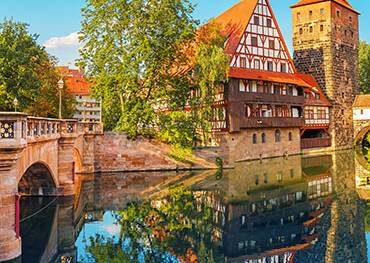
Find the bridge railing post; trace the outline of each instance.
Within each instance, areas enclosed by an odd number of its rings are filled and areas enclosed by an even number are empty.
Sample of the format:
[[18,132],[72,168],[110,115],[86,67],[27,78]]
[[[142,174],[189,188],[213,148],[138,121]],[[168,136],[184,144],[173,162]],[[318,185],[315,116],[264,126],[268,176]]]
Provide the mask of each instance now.
[[18,113],[0,112],[0,148],[18,148],[26,144],[27,130],[27,115],[23,113]]

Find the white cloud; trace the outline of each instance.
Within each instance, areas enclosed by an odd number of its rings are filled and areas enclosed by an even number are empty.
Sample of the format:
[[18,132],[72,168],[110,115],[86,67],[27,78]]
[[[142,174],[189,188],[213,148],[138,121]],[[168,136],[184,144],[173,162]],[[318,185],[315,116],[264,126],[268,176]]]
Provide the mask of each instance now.
[[47,40],[44,44],[45,48],[50,49],[55,49],[67,47],[77,47],[80,45],[79,40],[79,36],[78,32],[74,32],[66,36],[57,37],[53,37]]

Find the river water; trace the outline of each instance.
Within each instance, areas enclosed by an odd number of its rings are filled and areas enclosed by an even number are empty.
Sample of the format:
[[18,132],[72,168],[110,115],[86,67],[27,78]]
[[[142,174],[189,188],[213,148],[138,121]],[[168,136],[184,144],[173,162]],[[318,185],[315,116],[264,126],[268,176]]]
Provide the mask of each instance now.
[[354,263],[367,262],[370,255],[370,227],[370,211],[367,207],[367,163],[362,155],[357,155],[351,151],[316,156],[298,156],[265,160],[258,162],[237,163],[234,169],[218,173],[211,171],[178,174],[174,173],[144,173],[98,174],[81,176],[77,184],[78,190],[75,198],[22,198],[21,231],[23,246],[22,262],[214,262],[278,263],[283,262],[350,262]]

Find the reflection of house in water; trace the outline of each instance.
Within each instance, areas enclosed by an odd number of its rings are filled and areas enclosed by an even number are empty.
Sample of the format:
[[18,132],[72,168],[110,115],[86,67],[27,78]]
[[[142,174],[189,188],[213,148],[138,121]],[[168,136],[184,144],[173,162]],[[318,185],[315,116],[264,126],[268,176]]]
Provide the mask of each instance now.
[[250,260],[261,260],[261,262],[293,262],[295,252],[311,247],[319,237],[316,231],[316,224],[324,214],[330,204],[333,187],[332,179],[330,170],[332,165],[331,156],[318,157],[305,159],[298,156],[286,160],[279,158],[250,163],[241,163],[237,165],[236,169],[228,172],[222,180],[214,182],[207,181],[197,186],[201,189],[213,191],[215,188],[219,190],[221,198],[211,193],[213,205],[215,209],[215,224],[222,230],[216,231],[224,246],[224,252],[228,262],[255,262]]

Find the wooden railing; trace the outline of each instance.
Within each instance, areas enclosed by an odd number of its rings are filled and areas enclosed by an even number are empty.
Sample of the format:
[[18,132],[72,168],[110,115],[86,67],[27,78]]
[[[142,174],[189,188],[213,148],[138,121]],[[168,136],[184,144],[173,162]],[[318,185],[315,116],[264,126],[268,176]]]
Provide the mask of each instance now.
[[304,119],[302,118],[288,117],[270,117],[248,118],[246,117],[240,120],[240,128],[270,128],[268,127],[274,128],[295,127],[303,127],[304,125]]
[[321,148],[326,147],[330,147],[331,145],[331,138],[307,138],[305,139],[301,139],[301,148],[304,149]]

